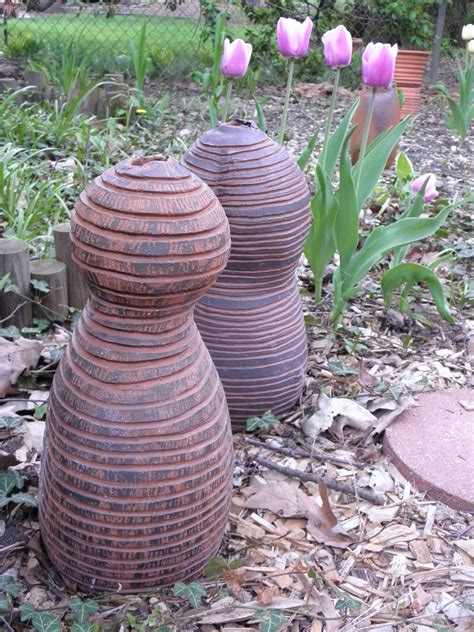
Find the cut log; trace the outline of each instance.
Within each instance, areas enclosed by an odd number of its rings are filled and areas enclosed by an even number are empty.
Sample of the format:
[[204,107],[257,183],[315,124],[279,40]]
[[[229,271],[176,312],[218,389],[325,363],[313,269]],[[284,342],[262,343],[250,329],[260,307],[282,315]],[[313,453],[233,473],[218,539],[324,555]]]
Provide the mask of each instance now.
[[8,273],[10,282],[17,286],[21,295],[11,292],[7,293],[0,291],[0,327],[6,327],[13,325],[21,329],[32,325],[32,306],[30,300],[30,279],[29,248],[25,242],[17,239],[0,239],[0,280]]
[[66,265],[63,263],[54,259],[47,259],[43,260],[34,260],[30,262],[31,281],[47,282],[48,289],[47,293],[32,284],[32,294],[36,299],[33,307],[33,315],[37,318],[45,318],[52,321],[61,321],[68,317],[68,302]]
[[83,309],[89,295],[89,290],[82,276],[72,258],[71,253],[70,222],[60,224],[56,225],[53,229],[56,259],[66,265],[67,275],[68,297],[68,302],[69,306],[77,309]]

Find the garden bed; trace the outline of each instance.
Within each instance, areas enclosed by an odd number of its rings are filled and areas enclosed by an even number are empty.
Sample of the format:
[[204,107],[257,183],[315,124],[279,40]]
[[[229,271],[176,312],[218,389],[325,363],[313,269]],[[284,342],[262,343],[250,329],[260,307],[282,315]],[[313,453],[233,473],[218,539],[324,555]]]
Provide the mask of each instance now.
[[[6,630],[30,630],[32,624],[21,620],[20,604],[31,604],[49,632],[60,630],[101,630],[236,632],[278,630],[412,632],[472,629],[474,578],[474,541],[472,515],[451,508],[420,492],[401,475],[382,452],[383,430],[404,410],[416,404],[417,394],[426,390],[472,388],[473,320],[467,283],[473,251],[471,228],[472,205],[457,207],[439,235],[411,249],[411,261],[428,261],[437,252],[450,247],[457,257],[440,272],[448,288],[455,325],[440,320],[427,293],[420,290],[413,301],[411,315],[385,309],[380,292],[380,269],[366,279],[363,293],[352,299],[340,330],[333,334],[330,317],[330,276],[325,280],[322,302],[314,304],[310,274],[302,259],[299,274],[311,356],[304,395],[295,410],[270,429],[258,424],[252,433],[235,435],[234,489],[229,530],[219,553],[197,584],[141,595],[79,596],[86,604],[78,604],[74,587],[65,587],[48,560],[39,540],[36,499],[46,399],[57,362],[70,337],[69,323],[26,332],[31,369],[23,375],[15,390],[0,402],[0,418],[13,418],[0,428],[2,469],[14,465],[25,481],[15,489],[29,494],[6,506],[1,523],[0,573],[11,577],[0,586],[9,597],[1,620]],[[93,128],[76,119],[58,140],[51,107],[22,105],[5,112],[1,143],[41,151],[21,174],[27,183],[58,180],[65,206],[53,221],[65,220],[80,189],[109,164],[135,152],[180,154],[208,127],[205,102],[196,86],[187,82],[166,84],[150,81],[146,89],[152,103],[146,117],[129,126],[119,119]],[[462,148],[444,126],[441,103],[426,91],[421,112],[401,144],[419,173],[435,172],[441,197],[466,196],[472,187],[473,136]],[[296,87],[290,115],[288,150],[297,157],[316,128],[322,132],[329,101],[327,85]],[[346,424],[339,418],[313,441],[302,431],[325,398],[344,397],[351,402]],[[393,171],[385,173],[380,196],[388,190],[391,202],[383,207],[374,199],[362,215],[363,232],[398,215],[399,207],[392,189]],[[52,251],[51,219],[39,213],[33,225],[25,229],[34,257]],[[281,101],[280,89],[265,88],[263,99],[271,136],[276,134]],[[252,102],[238,95],[232,104],[236,116],[253,116]],[[335,116],[340,116],[354,94],[343,91]],[[3,217],[0,230],[12,235],[12,228]],[[262,495],[259,485],[265,482],[273,493]],[[361,410],[365,412],[365,424],[354,422]],[[301,481],[301,474],[314,475],[314,481]]]

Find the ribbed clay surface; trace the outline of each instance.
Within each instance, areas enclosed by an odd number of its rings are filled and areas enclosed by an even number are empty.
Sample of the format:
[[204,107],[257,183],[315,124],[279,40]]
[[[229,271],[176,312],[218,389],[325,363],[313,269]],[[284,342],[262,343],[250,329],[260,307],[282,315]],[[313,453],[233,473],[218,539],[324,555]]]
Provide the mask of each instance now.
[[307,340],[295,273],[310,224],[310,195],[303,175],[287,152],[256,127],[246,122],[233,121],[203,134],[183,158],[184,165],[205,181],[214,191],[225,210],[230,224],[232,243],[230,259],[225,270],[196,306],[195,316],[197,324],[219,372],[225,390],[234,430],[244,429],[247,417],[270,410],[277,414],[287,412],[297,401],[303,388],[307,357]]
[[224,212],[210,188],[172,159],[149,158],[123,161],[96,179],[79,197],[72,220],[73,257],[80,266],[92,292],[56,374],[52,388],[40,482],[40,528],[49,556],[66,581],[86,590],[137,592],[195,578],[219,547],[227,519],[230,500],[232,464],[232,436],[224,392],[213,363],[192,318],[194,303],[224,268],[230,250],[229,227]]

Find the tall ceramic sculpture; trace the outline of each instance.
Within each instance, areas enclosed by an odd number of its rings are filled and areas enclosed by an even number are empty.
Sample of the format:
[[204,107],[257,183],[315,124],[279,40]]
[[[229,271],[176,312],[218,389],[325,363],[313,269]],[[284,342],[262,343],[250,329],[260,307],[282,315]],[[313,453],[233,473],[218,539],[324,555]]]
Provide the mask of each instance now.
[[310,195],[303,175],[287,152],[252,124],[241,121],[231,121],[203,134],[184,156],[183,163],[212,187],[225,210],[230,223],[232,243],[231,256],[225,271],[196,306],[196,322],[218,370],[225,389],[233,426],[236,430],[243,429],[247,418],[271,410],[277,415],[288,411],[298,399],[303,388],[307,357],[307,340],[295,273],[310,224]]
[[196,577],[219,547],[227,517],[230,499],[232,464],[232,438],[225,396],[214,365],[193,321],[193,305],[226,265],[230,247],[228,222],[218,201],[208,186],[169,157],[125,160],[103,173],[79,196],[72,222],[73,257],[90,287],[91,295],[56,374],[52,389],[40,483],[40,528],[49,556],[62,576],[82,589],[136,592]]

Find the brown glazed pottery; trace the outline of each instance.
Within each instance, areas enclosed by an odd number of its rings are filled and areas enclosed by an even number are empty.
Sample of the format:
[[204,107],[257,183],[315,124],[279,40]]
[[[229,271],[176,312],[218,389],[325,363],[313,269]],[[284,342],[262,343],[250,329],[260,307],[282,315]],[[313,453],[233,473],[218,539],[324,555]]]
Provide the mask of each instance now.
[[81,193],[72,220],[73,256],[92,292],[55,376],[51,394],[40,482],[40,528],[48,554],[63,578],[83,590],[137,592],[199,576],[204,565],[218,550],[227,520],[231,492],[232,436],[224,392],[212,361],[193,320],[193,305],[226,266],[230,248],[229,226],[221,206],[209,187],[171,158],[151,157],[123,160],[100,176]]
[[[377,89],[375,99],[373,113],[369,130],[368,143],[370,143],[383,132],[390,127],[397,125],[400,120],[400,107],[396,87],[388,89]],[[372,89],[364,87],[359,96],[359,104],[354,114],[353,120],[353,124],[358,126],[350,138],[350,151],[352,162],[356,163],[359,157],[359,154],[363,132],[369,108],[372,95]],[[388,168],[393,164],[397,151],[397,146],[392,151],[386,163],[386,168]]]
[[307,340],[295,272],[310,224],[310,195],[304,176],[288,153],[253,124],[235,120],[204,133],[185,155],[184,164],[213,188],[229,219],[232,242],[231,255],[226,269],[196,306],[196,322],[215,363],[225,389],[234,430],[243,430],[247,418],[270,410],[277,415],[287,412],[297,401],[303,388],[307,359]]

